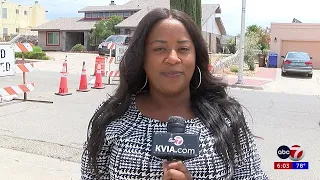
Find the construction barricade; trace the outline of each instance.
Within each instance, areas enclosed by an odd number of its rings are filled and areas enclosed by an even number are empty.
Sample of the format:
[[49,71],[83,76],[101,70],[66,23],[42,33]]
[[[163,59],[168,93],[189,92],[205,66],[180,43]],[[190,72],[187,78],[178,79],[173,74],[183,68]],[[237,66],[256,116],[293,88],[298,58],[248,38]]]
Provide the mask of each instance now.
[[[97,56],[95,61],[94,76],[97,69],[98,64],[100,64],[101,70],[101,75],[108,78],[108,82],[105,84],[110,84],[108,85],[114,84],[113,81],[119,81],[120,76],[119,67],[120,61],[121,61],[124,54],[128,47],[129,46],[120,45],[109,43],[107,43],[109,49],[111,47],[109,56]],[[115,48],[115,53],[114,57],[110,56],[110,53],[112,56],[112,50],[114,50]],[[94,82],[90,82],[93,84],[94,84]]]
[[[31,72],[34,70],[34,64],[32,63],[25,63],[24,56],[24,52],[28,52],[33,50],[33,44],[29,43],[17,43],[15,44],[1,44],[0,47],[0,76],[12,76],[16,74],[17,73],[22,73],[23,75],[22,84],[16,85],[0,88],[0,101],[1,103],[2,99],[15,100],[13,99],[18,100],[38,102],[52,103],[54,102],[49,101],[33,100],[27,99],[27,93],[35,90],[35,83],[33,82],[27,83],[26,80],[26,73]],[[17,64],[15,64],[16,60],[14,54],[17,52],[21,52],[22,58],[22,59],[21,63]],[[19,94],[23,94],[25,98],[21,99],[17,99],[17,95]],[[13,98],[10,97],[15,97]]]

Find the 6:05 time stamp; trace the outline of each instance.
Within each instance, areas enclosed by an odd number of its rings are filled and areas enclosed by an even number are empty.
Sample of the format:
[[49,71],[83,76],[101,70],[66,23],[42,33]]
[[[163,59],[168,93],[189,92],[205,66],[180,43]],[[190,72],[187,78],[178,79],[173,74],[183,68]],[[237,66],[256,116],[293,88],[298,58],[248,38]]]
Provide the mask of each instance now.
[[309,169],[309,163],[307,162],[274,162],[274,169],[284,170],[295,169]]

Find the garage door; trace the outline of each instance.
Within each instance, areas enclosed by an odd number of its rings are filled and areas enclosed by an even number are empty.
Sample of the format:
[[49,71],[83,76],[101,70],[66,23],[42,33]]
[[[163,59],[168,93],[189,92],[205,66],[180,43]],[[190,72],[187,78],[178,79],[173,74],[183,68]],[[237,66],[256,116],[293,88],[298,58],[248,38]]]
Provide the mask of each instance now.
[[313,66],[316,69],[320,69],[320,41],[282,41],[281,54],[281,56],[285,55],[288,51],[301,51],[309,53],[312,58]]

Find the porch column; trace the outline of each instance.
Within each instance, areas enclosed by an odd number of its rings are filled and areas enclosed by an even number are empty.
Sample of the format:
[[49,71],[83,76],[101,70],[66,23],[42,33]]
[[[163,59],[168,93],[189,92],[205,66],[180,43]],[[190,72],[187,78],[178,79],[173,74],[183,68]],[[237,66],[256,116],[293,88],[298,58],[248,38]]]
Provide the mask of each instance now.
[[62,32],[61,41],[61,48],[64,53],[66,50],[66,37],[67,39],[66,35],[66,31],[62,31],[61,34]]
[[85,50],[88,50],[88,44],[89,32],[85,31],[84,34],[84,44]]

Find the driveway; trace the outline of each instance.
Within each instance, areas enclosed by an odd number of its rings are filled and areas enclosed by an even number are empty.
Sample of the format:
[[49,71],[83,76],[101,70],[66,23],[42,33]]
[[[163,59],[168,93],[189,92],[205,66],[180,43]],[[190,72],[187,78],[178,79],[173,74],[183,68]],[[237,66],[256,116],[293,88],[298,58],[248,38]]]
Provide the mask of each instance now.
[[[41,61],[39,61],[35,63],[35,69],[40,71],[55,72],[61,72],[63,63],[64,62],[66,58],[68,63],[67,67],[68,69],[68,74],[75,74],[80,75],[82,71],[82,65],[84,61],[85,63],[86,72],[88,76],[89,85],[95,82],[93,80],[96,78],[93,76],[95,68],[95,61],[97,56],[99,56],[98,54],[90,53],[81,53],[59,52],[46,52],[47,56],[51,57],[55,60]],[[120,68],[118,68],[118,64],[110,64],[110,70],[112,71],[116,71]],[[114,77],[110,78],[112,84],[116,83],[120,79],[117,77]],[[108,71],[109,67],[107,63],[105,67]],[[103,78],[107,78],[106,76]]]
[[313,95],[320,96],[320,70],[314,70],[312,79],[305,76],[297,74],[291,74],[287,76],[281,76],[281,69],[277,67],[276,72],[276,77],[275,81],[269,83],[264,85],[263,88],[265,91],[274,92],[279,92],[293,94],[309,95]]
[[62,71],[62,65],[67,55],[68,69],[69,74],[81,74],[83,60],[86,64],[86,68],[88,75],[93,75],[94,71],[95,60],[98,55],[99,54],[83,53],[79,53],[59,52],[46,52],[47,56],[51,56],[54,60],[43,61],[35,63],[35,68],[41,71],[58,72]]

